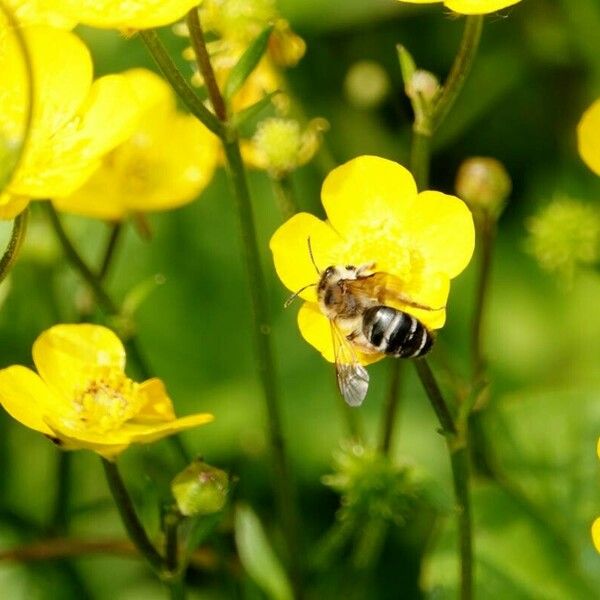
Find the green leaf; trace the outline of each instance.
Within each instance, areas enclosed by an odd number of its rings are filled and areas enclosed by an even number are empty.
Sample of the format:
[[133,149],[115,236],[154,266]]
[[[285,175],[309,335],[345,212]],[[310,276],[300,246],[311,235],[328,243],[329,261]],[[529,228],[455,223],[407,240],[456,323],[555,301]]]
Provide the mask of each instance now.
[[404,46],[399,43],[396,47],[399,62],[403,81],[405,88],[409,85],[416,70],[416,65],[412,56]]
[[283,569],[271,547],[258,517],[248,505],[238,505],[235,516],[235,537],[239,555],[241,562],[249,576],[261,587],[268,597],[274,600],[292,600],[293,596],[290,585]]
[[234,94],[238,91],[255,68],[266,51],[273,26],[269,26],[258,35],[246,50],[237,63],[231,71],[224,86],[223,92],[226,99],[231,99]]

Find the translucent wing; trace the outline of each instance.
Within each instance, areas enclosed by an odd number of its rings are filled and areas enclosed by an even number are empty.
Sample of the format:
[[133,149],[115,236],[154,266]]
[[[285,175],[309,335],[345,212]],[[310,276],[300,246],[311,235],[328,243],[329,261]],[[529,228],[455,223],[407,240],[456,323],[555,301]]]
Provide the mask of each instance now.
[[361,405],[367,393],[369,384],[369,377],[368,373],[358,360],[355,352],[350,343],[338,327],[334,320],[330,321],[333,342],[337,383],[341,393],[348,405],[355,407]]
[[446,307],[438,307],[434,308],[414,301],[410,296],[406,295],[403,290],[403,282],[398,278],[388,273],[382,272],[375,272],[375,273],[359,277],[355,280],[345,280],[351,293],[358,296],[363,296],[374,299],[383,304],[387,304],[391,301],[399,302],[407,306],[430,311],[440,311]]

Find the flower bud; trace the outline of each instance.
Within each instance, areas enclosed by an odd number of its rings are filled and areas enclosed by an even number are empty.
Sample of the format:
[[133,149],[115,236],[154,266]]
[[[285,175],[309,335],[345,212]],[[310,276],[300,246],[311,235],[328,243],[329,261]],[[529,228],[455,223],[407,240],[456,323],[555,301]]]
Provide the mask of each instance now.
[[427,104],[431,103],[437,96],[440,90],[440,86],[439,81],[435,75],[428,71],[419,69],[414,72],[410,80],[407,84],[405,90],[408,97],[412,100],[417,100],[420,98]]
[[494,158],[482,157],[472,157],[464,161],[459,168],[455,184],[457,195],[466,202],[473,211],[483,211],[495,217],[499,216],[503,209],[512,188],[512,183],[509,175],[503,164]]
[[565,198],[552,201],[527,223],[529,234],[527,242],[528,251],[538,260],[541,267],[549,271],[557,273],[563,277],[570,283],[578,267],[596,265],[600,260],[600,211],[597,207],[572,199]]
[[344,85],[345,94],[349,102],[358,108],[365,109],[370,109],[375,108],[381,104],[389,94],[391,88],[389,78],[387,73],[379,63],[372,61],[363,60],[355,63],[351,66],[346,75]]
[[220,511],[226,502],[229,486],[229,479],[227,473],[209,465],[200,460],[195,460],[175,477],[171,484],[171,491],[181,514],[187,517],[210,514]]
[[292,67],[296,65],[304,55],[306,50],[306,43],[302,38],[292,31],[288,22],[283,19],[278,19],[275,23],[275,25],[269,40],[269,55],[278,66],[287,67]]

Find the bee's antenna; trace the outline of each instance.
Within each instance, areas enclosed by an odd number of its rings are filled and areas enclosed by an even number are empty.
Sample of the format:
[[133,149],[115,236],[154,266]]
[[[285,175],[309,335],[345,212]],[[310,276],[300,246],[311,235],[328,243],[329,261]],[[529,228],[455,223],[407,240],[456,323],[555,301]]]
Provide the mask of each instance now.
[[311,283],[301,288],[288,298],[284,304],[284,308],[287,308],[299,295],[301,293],[306,289],[310,287],[315,286],[318,284],[316,283]]
[[318,267],[315,261],[314,256],[312,249],[311,239],[310,236],[307,239],[308,248],[311,261],[319,275],[321,274],[321,270]]

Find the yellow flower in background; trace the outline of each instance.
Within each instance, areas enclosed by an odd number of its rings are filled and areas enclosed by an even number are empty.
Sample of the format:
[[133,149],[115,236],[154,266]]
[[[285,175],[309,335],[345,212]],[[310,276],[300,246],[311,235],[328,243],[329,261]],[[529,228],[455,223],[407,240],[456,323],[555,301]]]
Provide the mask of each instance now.
[[439,3],[443,1],[444,6],[457,13],[464,14],[487,14],[519,3],[522,0],[400,0],[398,1],[415,4],[426,4]]
[[25,367],[17,365],[0,370],[0,402],[9,414],[24,425],[48,436],[65,449],[90,449],[107,458],[113,458],[133,443],[149,443],[186,429],[210,422],[214,418],[209,414],[198,414],[176,419],[171,401],[161,380],[154,378],[141,383],[134,382],[124,374],[125,353],[122,343],[112,331],[102,326],[87,324],[55,325],[43,333],[34,342],[32,352],[37,373]]
[[580,155],[589,168],[600,176],[600,99],[598,99],[585,111],[578,125],[577,131],[578,137],[578,146]]
[[598,518],[593,522],[591,530],[593,542],[596,549],[600,554],[600,518]]
[[[33,26],[22,29],[33,63],[34,102],[32,124],[19,168],[13,175],[0,202],[4,215],[23,205],[23,198],[44,198],[68,195],[83,184],[99,165],[102,156],[129,136],[138,118],[139,106],[130,82],[122,76],[109,75],[93,81],[93,68],[89,52],[81,40],[70,32],[38,26]],[[4,30],[0,41],[0,141],[9,148],[19,149],[24,142],[29,100],[28,76],[20,48],[11,30]]]
[[195,199],[211,180],[220,155],[220,141],[192,115],[178,112],[174,93],[168,84],[159,76],[145,69],[133,69],[122,74],[131,85],[139,102],[141,115],[133,134],[119,146],[104,156],[101,165],[84,185],[68,196],[54,199],[53,203],[58,210],[109,220],[118,220],[133,212],[148,212],[174,208]]
[[[432,307],[445,307],[451,281],[466,267],[474,251],[474,228],[471,213],[463,202],[456,197],[433,191],[418,192],[410,171],[396,163],[376,156],[360,156],[333,170],[323,182],[321,197],[328,218],[325,222],[307,213],[300,213],[292,217],[275,232],[270,243],[277,274],[288,289],[295,292],[319,279],[310,256],[307,241],[310,237],[315,262],[321,271],[332,265],[356,265],[376,263],[376,270],[391,274],[403,282],[403,293],[416,303]],[[333,362],[334,356],[329,322],[318,306],[315,288],[311,287],[298,294],[306,301],[299,311],[298,324],[303,337],[323,354],[328,361]],[[392,303],[389,304],[412,314],[431,330],[442,327],[445,321],[445,310],[430,311]],[[364,365],[383,356],[357,354]]]
[[74,20],[65,15],[61,8],[61,3],[54,0],[3,0],[2,3],[10,12],[14,18],[21,26],[33,24],[48,26],[67,29],[71,29],[77,24]]

